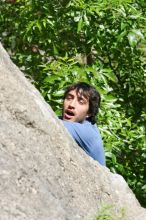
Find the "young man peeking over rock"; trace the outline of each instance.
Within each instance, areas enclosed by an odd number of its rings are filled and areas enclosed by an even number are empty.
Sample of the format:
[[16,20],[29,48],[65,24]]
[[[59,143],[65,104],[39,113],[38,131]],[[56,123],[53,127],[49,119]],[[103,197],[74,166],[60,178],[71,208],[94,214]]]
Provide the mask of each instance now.
[[101,101],[100,95],[96,90],[96,89],[88,84],[83,82],[79,82],[68,87],[66,91],[65,92],[64,97],[63,108],[62,117],[64,125],[77,143],[86,153],[94,159],[98,161],[101,165],[105,165],[105,156],[104,152],[103,145],[100,133],[96,125],[95,124],[95,118],[98,112],[98,111],[100,104],[100,99]]

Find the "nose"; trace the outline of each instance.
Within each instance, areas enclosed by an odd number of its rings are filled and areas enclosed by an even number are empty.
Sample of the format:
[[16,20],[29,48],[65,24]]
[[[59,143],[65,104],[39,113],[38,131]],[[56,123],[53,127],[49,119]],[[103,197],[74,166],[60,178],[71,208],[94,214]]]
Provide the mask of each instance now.
[[76,102],[76,100],[74,99],[70,101],[69,105],[71,108],[75,108]]

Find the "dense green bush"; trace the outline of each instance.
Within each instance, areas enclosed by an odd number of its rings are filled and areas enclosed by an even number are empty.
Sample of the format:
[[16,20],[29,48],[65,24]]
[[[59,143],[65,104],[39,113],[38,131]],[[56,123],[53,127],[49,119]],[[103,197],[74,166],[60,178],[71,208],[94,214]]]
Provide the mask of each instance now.
[[145,112],[146,100],[146,90],[144,77],[145,47],[146,26],[145,23],[146,19],[145,14],[146,5],[145,1],[115,0],[70,0],[53,1],[43,0],[2,0],[0,7],[0,40],[11,56],[14,62],[24,71],[26,75],[40,91],[46,100],[52,107],[57,114],[61,114],[61,100],[63,93],[65,87],[75,81],[83,81],[88,82],[95,86],[101,94],[102,98],[102,104],[99,115],[98,124],[103,137],[107,159],[107,165],[113,172],[117,172],[124,176],[129,185],[135,193],[142,205],[146,207],[146,157],[145,126],[146,116]]

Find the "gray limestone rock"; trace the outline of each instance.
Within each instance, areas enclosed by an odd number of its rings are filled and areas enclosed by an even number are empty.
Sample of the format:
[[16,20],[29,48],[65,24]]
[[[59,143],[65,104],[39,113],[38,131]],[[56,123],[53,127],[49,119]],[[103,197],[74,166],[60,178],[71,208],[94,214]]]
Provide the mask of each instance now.
[[122,220],[126,219],[131,220],[146,220],[146,210],[142,208],[127,184],[121,176],[116,174],[112,174],[107,168],[101,166],[85,154],[83,150],[78,147],[49,106],[44,100],[39,93],[28,81],[16,66],[12,62],[1,44],[0,47],[0,219],[5,220],[80,220],[96,219],[97,214],[105,212],[105,207],[110,206],[107,211],[112,214],[114,220]]

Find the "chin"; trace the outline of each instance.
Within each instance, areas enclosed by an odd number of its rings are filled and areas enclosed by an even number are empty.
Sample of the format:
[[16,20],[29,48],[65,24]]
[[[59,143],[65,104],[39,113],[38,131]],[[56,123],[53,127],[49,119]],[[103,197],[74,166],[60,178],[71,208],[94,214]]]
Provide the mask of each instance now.
[[73,123],[74,120],[70,118],[63,117],[63,120],[68,121],[72,121]]

